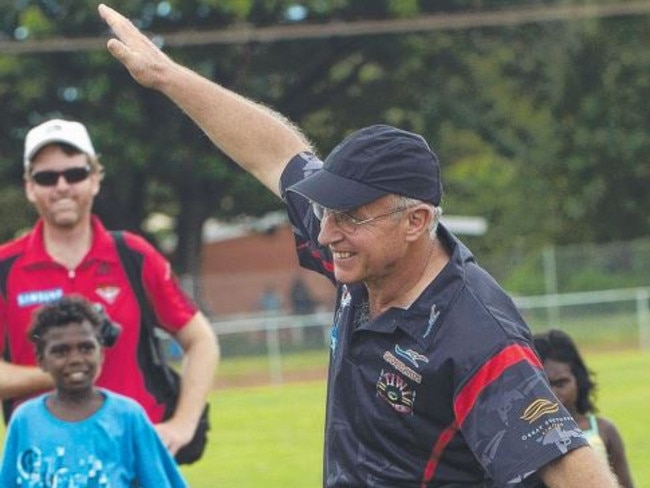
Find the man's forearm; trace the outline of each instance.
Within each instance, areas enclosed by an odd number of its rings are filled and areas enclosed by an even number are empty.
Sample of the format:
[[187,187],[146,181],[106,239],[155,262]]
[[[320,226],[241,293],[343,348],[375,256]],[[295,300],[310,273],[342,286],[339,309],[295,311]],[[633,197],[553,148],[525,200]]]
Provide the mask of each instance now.
[[197,314],[181,333],[177,337],[184,350],[183,366],[181,376],[181,391],[180,398],[173,416],[173,421],[178,422],[195,427],[205,404],[206,399],[213,387],[215,374],[219,360],[219,350],[218,341],[209,324],[202,314]]
[[4,361],[0,361],[0,398],[4,399],[13,398],[20,398],[53,388],[53,383],[51,377],[36,366],[25,366],[8,363]]

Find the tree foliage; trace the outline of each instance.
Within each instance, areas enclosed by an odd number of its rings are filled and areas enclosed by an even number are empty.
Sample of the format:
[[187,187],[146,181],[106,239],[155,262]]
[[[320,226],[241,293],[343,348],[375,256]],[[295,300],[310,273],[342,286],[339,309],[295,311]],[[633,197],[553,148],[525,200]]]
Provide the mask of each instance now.
[[[351,130],[373,123],[388,123],[422,133],[438,153],[442,164],[446,193],[443,204],[446,213],[480,215],[489,221],[488,235],[468,239],[479,255],[501,258],[537,250],[546,243],[602,242],[639,237],[649,232],[650,175],[647,107],[650,57],[642,42],[648,35],[645,17],[622,17],[408,34],[372,35],[166,49],[173,58],[230,88],[281,111],[303,128],[323,156]],[[207,217],[234,218],[241,214],[258,215],[282,205],[213,146],[188,118],[161,95],[137,86],[123,68],[103,50],[49,54],[0,55],[0,179],[0,200],[13,210],[4,212],[1,236],[4,240],[30,224],[34,217],[20,192],[22,142],[27,128],[51,116],[73,117],[87,123],[108,172],[96,209],[110,228],[140,229],[147,215],[156,209],[177,218],[178,247],[173,259],[178,271],[191,272],[198,270],[201,228]],[[226,0],[139,2],[126,0],[112,3],[144,30],[161,34],[189,28],[199,30],[242,26],[266,26],[404,18],[427,14],[490,10],[515,6],[513,1],[415,1],[309,0],[300,4],[277,0]],[[107,34],[93,7],[79,7],[79,2],[44,0],[33,2],[0,2],[2,41]]]

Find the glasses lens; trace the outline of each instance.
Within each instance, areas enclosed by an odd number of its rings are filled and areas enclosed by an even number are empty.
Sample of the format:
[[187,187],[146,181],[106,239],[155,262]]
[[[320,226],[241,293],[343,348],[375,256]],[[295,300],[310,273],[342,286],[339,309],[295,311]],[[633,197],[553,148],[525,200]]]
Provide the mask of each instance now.
[[57,171],[49,170],[37,172],[32,174],[32,178],[39,186],[55,186],[58,182],[59,179],[62,175],[68,184],[77,183],[86,179],[90,174],[90,168],[86,166],[87,167],[82,167],[70,168],[61,172]]
[[358,227],[357,220],[353,216],[346,212],[333,212],[332,216],[338,228],[344,232],[348,234],[354,234]]
[[65,179],[69,183],[76,183],[80,182],[84,180],[89,177],[90,171],[90,167],[78,167],[76,168],[71,168],[64,171],[62,173]]
[[354,233],[356,231],[359,224],[359,220],[347,212],[329,209],[315,202],[311,202],[311,207],[314,214],[321,222],[326,218],[330,218],[334,221],[335,225],[343,231],[350,234]]
[[40,171],[42,172],[33,173],[32,178],[38,185],[43,186],[54,186],[58,181],[60,174],[55,171]]

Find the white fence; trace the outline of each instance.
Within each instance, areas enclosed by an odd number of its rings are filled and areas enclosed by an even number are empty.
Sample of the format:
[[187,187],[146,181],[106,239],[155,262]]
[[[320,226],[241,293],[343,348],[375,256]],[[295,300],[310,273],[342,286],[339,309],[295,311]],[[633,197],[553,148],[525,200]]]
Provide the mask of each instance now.
[[[637,347],[650,350],[650,288],[639,288],[521,297],[514,297],[515,302],[534,332],[552,327],[566,330],[572,334],[578,343],[603,348]],[[273,384],[279,384],[283,382],[282,365],[283,355],[309,348],[329,347],[329,331],[333,318],[331,312],[322,312],[311,315],[262,315],[230,317],[212,321],[212,325],[221,340],[224,357],[237,355],[236,349],[246,343],[249,351],[253,350],[268,357],[270,379]]]

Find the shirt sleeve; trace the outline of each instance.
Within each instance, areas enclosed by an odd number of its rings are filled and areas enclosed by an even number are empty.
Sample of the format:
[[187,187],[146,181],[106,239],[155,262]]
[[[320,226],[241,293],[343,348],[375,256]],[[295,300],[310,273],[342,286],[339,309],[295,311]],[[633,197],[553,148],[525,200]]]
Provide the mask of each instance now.
[[144,411],[135,404],[132,419],[134,426],[133,432],[135,447],[134,445],[136,476],[141,487],[146,488],[184,488],[188,486],[171,454],[163,444],[161,440],[150,421],[146,417]]
[[292,225],[298,259],[301,266],[324,275],[331,281],[335,283],[331,254],[328,248],[317,243],[320,230],[320,223],[311,210],[310,202],[302,196],[294,192],[287,192],[287,188],[315,172],[322,170],[322,162],[317,157],[310,153],[300,153],[291,160],[282,174],[280,186],[287,209],[288,216]]
[[475,371],[456,393],[454,407],[458,425],[478,460],[500,487],[521,483],[541,467],[571,450],[588,444],[575,421],[553,394],[545,379],[541,365],[532,349],[524,344],[512,343],[496,352]]
[[160,323],[168,332],[173,333],[183,328],[198,311],[198,306],[181,287],[178,278],[174,273],[168,260],[163,256],[152,246],[141,237],[133,234],[128,234],[128,244],[135,250],[143,255],[143,284],[150,303]]
[[19,421],[16,412],[12,417],[6,431],[2,456],[0,463],[0,486],[10,488],[18,486],[19,475],[17,470],[18,456],[18,429],[17,425]]

